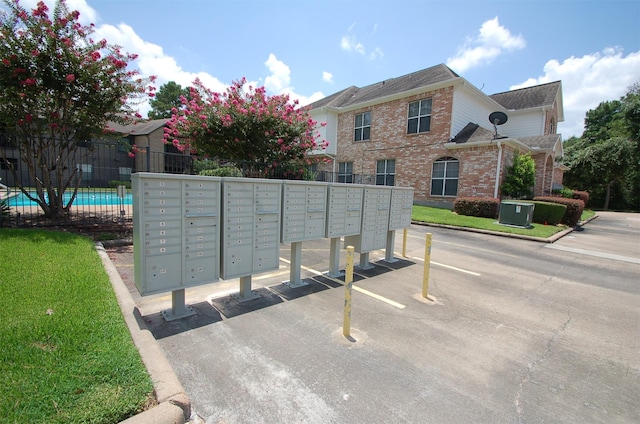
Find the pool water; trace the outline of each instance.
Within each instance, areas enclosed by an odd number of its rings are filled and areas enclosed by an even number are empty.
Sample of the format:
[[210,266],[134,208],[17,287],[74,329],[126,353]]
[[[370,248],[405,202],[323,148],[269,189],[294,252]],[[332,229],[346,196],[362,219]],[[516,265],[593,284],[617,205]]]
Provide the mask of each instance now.
[[[129,193],[123,198],[118,197],[116,192],[78,192],[72,206],[118,206],[122,204],[127,205],[132,205],[132,195]],[[8,206],[12,207],[29,206],[37,206],[37,203],[32,201],[23,193],[19,193],[18,195],[9,197],[8,202]],[[65,192],[63,195],[63,202],[68,202],[72,195],[72,192]]]

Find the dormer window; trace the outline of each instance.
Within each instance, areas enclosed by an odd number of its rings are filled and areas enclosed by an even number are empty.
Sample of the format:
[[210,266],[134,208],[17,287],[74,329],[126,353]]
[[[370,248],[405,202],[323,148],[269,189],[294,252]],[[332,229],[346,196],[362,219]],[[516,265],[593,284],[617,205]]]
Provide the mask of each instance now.
[[355,115],[354,134],[354,141],[363,141],[370,140],[371,120],[371,112],[366,112]]
[[407,134],[413,134],[431,131],[430,128],[432,105],[432,100],[431,98],[409,103],[408,112],[408,119]]

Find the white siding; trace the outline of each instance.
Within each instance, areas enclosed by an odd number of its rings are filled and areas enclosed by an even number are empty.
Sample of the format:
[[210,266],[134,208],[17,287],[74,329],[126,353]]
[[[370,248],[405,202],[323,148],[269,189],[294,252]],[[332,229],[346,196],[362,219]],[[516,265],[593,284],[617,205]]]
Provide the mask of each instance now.
[[456,88],[453,98],[453,113],[452,119],[451,138],[459,133],[469,122],[477,124],[484,128],[493,131],[493,127],[488,119],[489,114],[494,111],[485,100],[483,101],[477,97],[473,96],[469,93]]
[[539,136],[544,134],[544,113],[540,110],[531,110],[527,111],[506,111],[509,118],[507,123],[499,127],[498,132],[502,135],[516,138],[520,137]]
[[[325,139],[330,145],[324,150],[315,150],[310,154],[323,154],[336,155],[337,151],[337,113],[322,111],[323,112],[314,111],[310,112],[312,118],[318,123],[317,130],[320,134],[320,137],[316,140],[320,142]],[[326,123],[326,126],[321,126],[322,123]]]

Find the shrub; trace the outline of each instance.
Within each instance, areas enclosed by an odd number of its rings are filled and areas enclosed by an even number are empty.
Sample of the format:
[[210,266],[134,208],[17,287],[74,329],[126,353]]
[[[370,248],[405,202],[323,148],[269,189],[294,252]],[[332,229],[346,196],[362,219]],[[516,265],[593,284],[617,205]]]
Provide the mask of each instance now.
[[559,193],[561,197],[572,199],[570,198],[574,198],[574,192],[572,189],[566,188],[562,188]]
[[541,201],[530,202],[535,205],[532,221],[536,223],[552,225],[556,225],[561,222],[567,210],[567,206],[562,204]]
[[199,172],[199,175],[206,176],[229,177],[243,177],[242,172],[239,168],[232,166],[224,166],[213,169],[205,169]]
[[565,214],[561,222],[566,225],[571,226],[575,226],[579,221],[583,211],[585,203],[581,200],[577,199],[569,199],[561,197],[549,196],[540,196],[538,197],[534,197],[533,201],[541,201],[561,204],[567,207]]
[[573,191],[573,195],[572,198],[581,200],[584,202],[585,206],[585,208],[588,204],[589,198],[589,193],[586,191]]
[[112,188],[116,188],[121,185],[124,185],[127,189],[131,189],[131,181],[126,181],[112,180],[108,182],[109,187]]
[[496,198],[476,197],[460,197],[454,200],[453,211],[460,215],[490,218],[497,218],[500,204],[500,200]]

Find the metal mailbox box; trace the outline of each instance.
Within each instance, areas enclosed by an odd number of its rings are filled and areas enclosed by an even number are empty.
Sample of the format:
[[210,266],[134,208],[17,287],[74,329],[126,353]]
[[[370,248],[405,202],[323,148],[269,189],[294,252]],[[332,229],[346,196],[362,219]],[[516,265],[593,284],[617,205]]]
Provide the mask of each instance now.
[[386,247],[387,233],[389,229],[389,222],[392,187],[382,186],[365,186],[364,191],[362,212],[361,229],[360,234],[345,237],[345,245],[353,245],[356,252],[360,253],[364,253],[379,249],[383,249]]
[[363,197],[364,189],[362,185],[339,183],[329,184],[328,191],[327,220],[325,237],[332,238],[360,234],[362,215]]
[[282,182],[275,180],[239,178],[230,178],[224,177],[222,181],[222,245],[221,278],[226,279],[248,276],[254,274],[279,269],[280,217]]
[[288,243],[315,240],[324,238],[327,207],[327,183],[302,181],[284,181],[282,187],[282,211],[281,242]]
[[396,230],[410,227],[413,202],[413,197],[414,189],[409,187],[393,187],[391,197],[391,203],[389,221],[389,230]]
[[214,282],[219,279],[219,230],[221,178],[209,177],[146,173],[137,173],[132,175],[134,248],[134,262],[135,284],[141,295],[146,295],[182,289],[186,287]]

